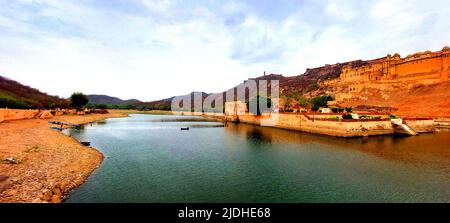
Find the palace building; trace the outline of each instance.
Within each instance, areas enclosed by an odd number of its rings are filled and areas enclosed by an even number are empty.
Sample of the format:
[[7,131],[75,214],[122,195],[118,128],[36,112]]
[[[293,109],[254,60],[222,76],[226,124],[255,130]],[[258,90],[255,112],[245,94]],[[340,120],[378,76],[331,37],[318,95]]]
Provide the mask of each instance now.
[[336,96],[338,101],[342,101],[347,98],[351,98],[353,93],[357,93],[366,88],[373,88],[383,90],[391,90],[397,88],[409,88],[420,85],[429,85],[442,82],[449,80],[450,66],[450,47],[445,47],[440,51],[434,52],[428,51],[416,53],[403,58],[397,53],[392,56],[388,55],[385,57],[368,61],[360,61],[357,63],[350,63],[342,68],[339,79],[323,84],[328,85],[337,85],[345,88],[343,93]]

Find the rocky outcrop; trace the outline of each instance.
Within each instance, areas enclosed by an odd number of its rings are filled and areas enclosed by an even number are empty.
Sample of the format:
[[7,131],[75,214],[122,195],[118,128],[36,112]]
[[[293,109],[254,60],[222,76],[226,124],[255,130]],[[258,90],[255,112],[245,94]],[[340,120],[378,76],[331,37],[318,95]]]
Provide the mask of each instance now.
[[49,119],[53,117],[53,116],[50,111],[44,111],[40,113],[41,114],[37,116],[41,119]]
[[73,115],[77,114],[77,110],[75,109],[63,109],[62,112],[63,110],[64,114]]
[[63,192],[65,188],[65,185],[57,184],[55,185],[54,185],[52,189],[44,189],[39,199],[34,200],[35,203],[41,202],[60,203],[62,202],[63,196]]
[[0,109],[0,122],[7,121],[15,120],[30,119],[36,117],[36,115],[40,112],[37,110],[27,110],[9,109]]

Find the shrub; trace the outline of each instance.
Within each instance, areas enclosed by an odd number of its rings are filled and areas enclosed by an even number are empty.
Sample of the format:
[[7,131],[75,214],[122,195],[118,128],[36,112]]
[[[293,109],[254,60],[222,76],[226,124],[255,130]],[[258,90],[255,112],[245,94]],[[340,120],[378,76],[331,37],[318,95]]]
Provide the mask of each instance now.
[[344,108],[332,108],[332,112],[335,113],[340,113],[344,112]]
[[350,114],[345,114],[341,117],[345,120],[348,120],[353,119],[352,115]]
[[95,107],[95,105],[91,103],[88,103],[85,107],[89,109],[94,109]]
[[308,91],[312,91],[316,90],[320,88],[320,86],[317,81],[313,83],[312,83],[309,88]]
[[396,115],[392,114],[390,114],[389,118],[392,119],[398,119],[398,117]]
[[98,104],[94,106],[98,109],[106,109],[109,107],[107,105],[103,104]]
[[305,107],[309,105],[310,103],[310,101],[302,96],[296,96],[298,97],[294,97],[297,101],[299,105]]
[[335,116],[331,116],[333,117],[329,117],[329,120],[334,121],[339,121],[339,117]]
[[[137,107],[133,105],[119,105],[113,104],[115,105],[98,105],[100,109],[107,109],[105,108],[112,109],[122,109],[124,110],[137,109]],[[105,106],[107,107],[104,107]],[[103,108],[100,108],[101,107]]]
[[0,98],[0,108],[6,108],[21,109],[25,109],[30,108],[30,105],[27,103],[23,101],[17,100],[12,99]]

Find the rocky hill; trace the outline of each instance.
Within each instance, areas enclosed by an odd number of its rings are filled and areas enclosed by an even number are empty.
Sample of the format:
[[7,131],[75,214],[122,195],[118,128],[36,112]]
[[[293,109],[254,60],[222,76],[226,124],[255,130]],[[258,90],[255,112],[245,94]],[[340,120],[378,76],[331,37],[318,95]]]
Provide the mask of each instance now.
[[68,106],[68,100],[60,98],[56,96],[51,96],[38,90],[28,86],[23,85],[20,83],[2,76],[0,76],[0,108],[6,108],[4,107],[13,108],[23,109],[34,108],[52,108],[57,107],[64,108]]
[[338,78],[341,72],[342,67],[348,65],[355,67],[361,66],[368,63],[365,61],[357,60],[343,63],[339,63],[331,65],[327,65],[320,67],[309,69],[307,69],[305,73],[295,76],[286,77],[280,74],[271,74],[249,79],[250,80],[279,80],[280,90],[280,95],[284,97],[291,97],[296,94],[304,95],[307,97],[312,97],[311,93],[320,94],[316,91],[321,89],[320,82],[333,79]]

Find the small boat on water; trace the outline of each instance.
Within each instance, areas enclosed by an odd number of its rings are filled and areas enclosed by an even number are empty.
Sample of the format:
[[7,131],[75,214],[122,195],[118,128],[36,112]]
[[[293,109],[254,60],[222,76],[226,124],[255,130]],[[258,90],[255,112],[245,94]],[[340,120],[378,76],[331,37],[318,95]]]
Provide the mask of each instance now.
[[183,128],[182,126],[181,130],[183,131],[184,130],[189,130],[189,127],[188,127]]
[[82,145],[86,146],[90,146],[90,142],[81,142]]

